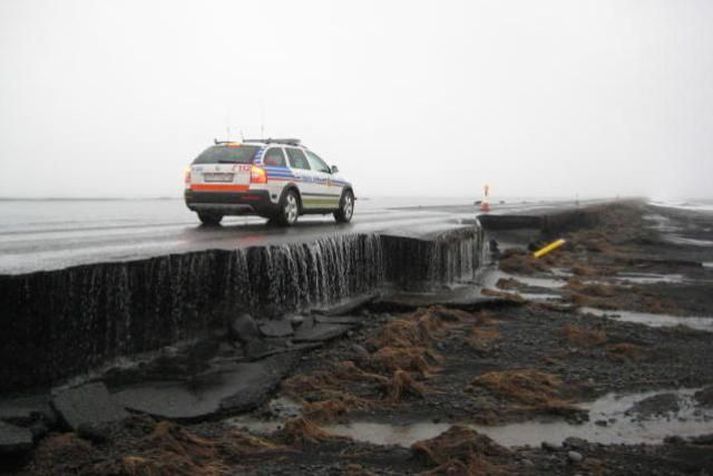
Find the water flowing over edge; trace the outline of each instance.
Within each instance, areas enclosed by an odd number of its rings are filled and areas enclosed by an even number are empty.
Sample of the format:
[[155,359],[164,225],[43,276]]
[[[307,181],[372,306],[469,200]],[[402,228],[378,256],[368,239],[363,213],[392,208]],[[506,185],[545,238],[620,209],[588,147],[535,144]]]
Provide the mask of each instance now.
[[230,250],[208,250],[126,262],[93,264],[59,270],[12,276],[0,276],[0,304],[3,310],[0,320],[4,337],[0,355],[7,364],[0,367],[1,390],[51,384],[57,380],[89,370],[113,359],[149,351],[184,340],[197,337],[216,328],[223,328],[238,312],[247,312],[259,318],[275,318],[374,290],[391,280],[403,287],[424,287],[471,277],[481,263],[483,232],[478,228],[461,228],[430,240],[407,239],[374,234],[334,235],[311,242]]

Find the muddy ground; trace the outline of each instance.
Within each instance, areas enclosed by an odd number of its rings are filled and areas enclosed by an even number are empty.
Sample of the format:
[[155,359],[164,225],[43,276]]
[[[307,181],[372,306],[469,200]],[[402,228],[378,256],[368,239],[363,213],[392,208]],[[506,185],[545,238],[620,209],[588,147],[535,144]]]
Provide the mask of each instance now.
[[[657,321],[638,323],[597,315],[596,309],[613,313],[624,311],[671,315],[685,321],[687,316],[713,317],[713,267],[713,227],[711,215],[630,203],[603,209],[598,227],[564,234],[567,245],[536,261],[527,250],[543,243],[520,243],[517,247],[501,250],[495,284],[483,294],[508,296],[510,305],[473,312],[450,306],[427,306],[408,312],[386,312],[383,305],[367,304],[356,312],[368,317],[360,329],[317,350],[303,352],[299,362],[268,403],[250,413],[226,420],[184,425],[138,415],[90,434],[54,433],[45,437],[31,455],[8,469],[19,474],[355,474],[713,474],[713,333],[683,325],[655,327]],[[633,395],[631,407],[611,418],[599,418],[591,403],[611,398],[612,392]],[[390,434],[389,444],[375,444]]]

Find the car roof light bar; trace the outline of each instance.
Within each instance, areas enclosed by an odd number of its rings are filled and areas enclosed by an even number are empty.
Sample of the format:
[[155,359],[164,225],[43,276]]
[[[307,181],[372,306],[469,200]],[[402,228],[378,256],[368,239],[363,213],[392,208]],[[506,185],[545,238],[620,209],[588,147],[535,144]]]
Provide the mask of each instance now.
[[292,138],[270,138],[266,139],[246,139],[242,142],[253,142],[281,144],[285,145],[300,146],[301,144],[300,139]]

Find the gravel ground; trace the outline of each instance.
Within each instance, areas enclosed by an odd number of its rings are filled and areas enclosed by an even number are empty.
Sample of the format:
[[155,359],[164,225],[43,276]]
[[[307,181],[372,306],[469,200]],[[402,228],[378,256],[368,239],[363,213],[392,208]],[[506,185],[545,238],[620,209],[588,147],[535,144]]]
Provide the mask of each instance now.
[[[105,429],[99,438],[82,438],[72,433],[52,434],[44,439],[28,461],[18,463],[12,470],[21,474],[416,474],[713,474],[713,420],[708,435],[688,439],[676,434],[661,435],[661,441],[650,444],[602,444],[571,437],[561,444],[543,428],[541,440],[528,446],[505,447],[466,425],[499,426],[510,423],[557,421],[576,426],[590,419],[586,403],[608,394],[706,388],[694,397],[694,416],[713,406],[713,340],[710,333],[685,327],[653,327],[582,313],[576,307],[667,313],[676,316],[713,316],[713,269],[699,264],[713,262],[713,248],[704,244],[713,238],[713,220],[710,215],[632,204],[603,210],[598,228],[566,233],[567,245],[536,262],[526,252],[528,242],[500,257],[500,268],[511,274],[493,293],[530,294],[539,292],[556,293],[560,299],[545,301],[516,299],[512,306],[475,312],[430,306],[410,313],[386,313],[368,305],[357,312],[370,316],[363,328],[320,349],[306,353],[275,395],[296,401],[296,408],[280,408],[268,403],[244,418],[278,423],[277,431],[253,435],[226,421],[181,425],[138,416]],[[380,445],[337,437],[323,429],[329,425],[363,421],[395,425],[428,421],[451,429],[410,446]],[[678,409],[676,393],[641,401],[632,411],[636,418],[653,418]],[[638,284],[619,279],[627,272],[683,275],[679,282]],[[527,277],[559,277],[562,287],[542,289],[525,283]]]

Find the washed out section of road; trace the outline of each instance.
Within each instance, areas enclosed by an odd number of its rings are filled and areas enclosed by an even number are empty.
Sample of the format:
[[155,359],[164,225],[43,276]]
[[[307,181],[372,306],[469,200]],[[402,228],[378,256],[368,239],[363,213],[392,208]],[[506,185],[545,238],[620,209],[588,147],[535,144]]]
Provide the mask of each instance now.
[[277,386],[299,356],[300,352],[291,352],[265,358],[257,362],[224,364],[222,368],[194,377],[188,381],[157,381],[143,382],[134,386],[117,392],[113,396],[116,401],[130,410],[148,414],[155,417],[183,421],[206,420],[220,415],[250,410],[263,402]]

